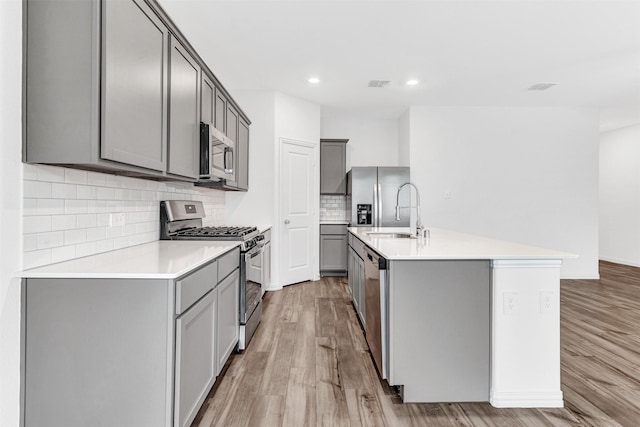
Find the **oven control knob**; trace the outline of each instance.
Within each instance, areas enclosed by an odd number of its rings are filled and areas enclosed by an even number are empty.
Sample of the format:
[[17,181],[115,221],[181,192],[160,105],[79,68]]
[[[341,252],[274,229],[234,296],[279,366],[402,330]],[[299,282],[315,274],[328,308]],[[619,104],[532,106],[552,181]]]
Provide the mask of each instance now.
[[290,222],[290,220],[289,219],[285,219],[284,222],[285,224],[289,224]]

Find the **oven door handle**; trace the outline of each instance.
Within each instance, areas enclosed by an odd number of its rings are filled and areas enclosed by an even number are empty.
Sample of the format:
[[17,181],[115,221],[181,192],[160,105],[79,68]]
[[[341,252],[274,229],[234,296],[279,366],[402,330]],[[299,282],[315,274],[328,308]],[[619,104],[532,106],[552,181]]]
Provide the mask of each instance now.
[[255,250],[252,250],[246,253],[245,256],[247,260],[252,259],[260,255],[262,255],[263,251],[263,247],[259,247],[259,249],[254,251]]

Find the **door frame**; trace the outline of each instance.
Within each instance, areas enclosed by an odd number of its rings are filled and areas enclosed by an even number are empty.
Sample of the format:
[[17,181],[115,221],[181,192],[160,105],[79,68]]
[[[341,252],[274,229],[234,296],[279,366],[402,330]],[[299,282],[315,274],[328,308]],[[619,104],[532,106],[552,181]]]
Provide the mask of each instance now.
[[272,271],[272,285],[269,290],[277,290],[283,287],[284,256],[280,240],[284,218],[282,217],[281,206],[282,159],[284,144],[296,145],[313,149],[313,180],[310,191],[314,195],[313,199],[312,214],[312,228],[310,254],[312,261],[312,276],[309,280],[319,280],[319,184],[319,152],[320,146],[319,139],[317,143],[285,137],[279,137],[278,147],[278,151],[276,159],[276,181],[274,191],[275,202],[274,205],[274,217],[276,220],[273,225],[274,231],[272,238],[272,259],[276,253],[278,258],[277,262],[272,262],[272,265],[277,265],[277,271]]

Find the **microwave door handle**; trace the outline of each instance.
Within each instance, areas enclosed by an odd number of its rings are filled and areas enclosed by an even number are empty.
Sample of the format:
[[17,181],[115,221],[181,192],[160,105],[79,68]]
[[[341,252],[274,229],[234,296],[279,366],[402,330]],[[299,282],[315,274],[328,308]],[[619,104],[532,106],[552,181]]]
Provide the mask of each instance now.
[[[233,151],[231,147],[225,147],[224,150],[224,157],[223,155],[224,161],[223,159],[224,164],[223,165],[225,173],[233,173]],[[227,155],[230,155],[231,159],[230,164],[231,162],[231,166],[230,169],[227,165],[227,160],[229,156]]]

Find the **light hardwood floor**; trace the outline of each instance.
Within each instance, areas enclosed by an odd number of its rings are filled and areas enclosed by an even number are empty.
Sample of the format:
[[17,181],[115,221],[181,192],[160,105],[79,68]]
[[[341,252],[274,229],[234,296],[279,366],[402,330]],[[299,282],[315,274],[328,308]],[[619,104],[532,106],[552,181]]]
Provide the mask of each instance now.
[[565,399],[565,409],[496,409],[487,403],[441,404],[402,404],[391,389],[379,380],[350,300],[345,278],[329,278],[290,286],[265,296],[263,321],[246,351],[232,356],[195,420],[193,426],[494,426],[515,427],[538,426],[640,426],[640,269],[601,261],[601,280],[562,280],[561,287],[562,388]]

